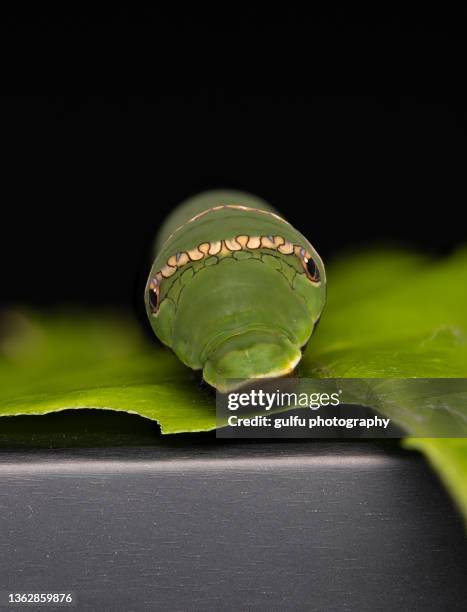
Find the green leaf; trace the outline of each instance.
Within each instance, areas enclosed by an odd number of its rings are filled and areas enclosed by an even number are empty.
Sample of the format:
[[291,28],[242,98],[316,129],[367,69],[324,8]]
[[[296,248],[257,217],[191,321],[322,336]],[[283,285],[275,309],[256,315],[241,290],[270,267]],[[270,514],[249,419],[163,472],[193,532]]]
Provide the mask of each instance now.
[[[467,249],[448,258],[437,260],[389,252],[373,252],[346,258],[336,263],[329,269],[329,299],[322,323],[309,345],[301,365],[301,375],[310,377],[403,379],[412,377],[429,378],[467,378]],[[446,484],[463,512],[467,517],[467,438],[439,438],[445,426],[452,431],[457,424],[460,436],[467,423],[467,404],[464,398],[455,394],[443,397],[444,405],[437,420],[424,418],[420,408],[423,403],[411,390],[410,384],[401,382],[398,392],[371,407],[389,416],[410,435],[419,436],[407,439],[406,444],[425,453]]]
[[44,414],[71,408],[98,408],[125,411],[158,421],[164,433],[210,430],[215,426],[215,412],[211,391],[198,388],[195,375],[181,364],[172,352],[156,344],[144,340],[135,321],[107,312],[95,313],[91,316],[69,312],[45,317],[21,313],[5,314],[2,319],[3,337],[0,341],[0,415]]
[[[143,338],[135,321],[105,312],[86,315],[79,312],[41,316],[17,312],[3,315],[0,321],[0,415],[41,414],[72,408],[102,408],[136,413],[158,422],[164,434],[215,429],[215,412],[212,392],[199,385],[199,377],[183,366],[171,352]],[[346,256],[328,266],[328,302],[319,327],[309,344],[299,371],[301,376],[323,378],[354,378],[467,377],[467,249],[443,260],[392,251],[375,251]],[[424,452],[441,475],[467,516],[467,443],[464,438],[450,439],[439,438],[442,427],[439,421],[424,421],[417,418],[417,399],[402,385],[397,394],[373,407],[388,415],[411,435],[407,444]],[[453,395],[447,402],[443,418],[463,420],[467,418],[465,406]]]
[[389,252],[369,253],[345,259],[331,267],[328,274],[328,303],[318,330],[310,342],[302,363],[301,372],[308,376],[379,378],[436,377],[467,377],[467,251],[462,251],[449,258],[442,260],[424,260]]

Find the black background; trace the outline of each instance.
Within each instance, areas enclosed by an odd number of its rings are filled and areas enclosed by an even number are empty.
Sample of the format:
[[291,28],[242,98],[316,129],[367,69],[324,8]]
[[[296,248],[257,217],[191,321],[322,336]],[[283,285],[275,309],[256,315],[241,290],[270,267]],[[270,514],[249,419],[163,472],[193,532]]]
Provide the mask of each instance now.
[[[212,70],[211,78],[175,78],[175,87],[166,87],[159,81],[156,63],[146,75],[149,94],[137,96],[114,95],[88,96],[84,88],[79,95],[2,97],[0,109],[2,161],[2,303],[41,306],[75,302],[85,305],[110,304],[134,307],[141,302],[141,287],[148,269],[151,241],[166,213],[184,198],[206,188],[230,187],[250,191],[268,200],[309,238],[327,262],[348,250],[370,244],[396,244],[437,254],[447,253],[465,241],[465,224],[461,217],[465,204],[465,97],[435,86],[427,93],[414,85],[407,96],[395,85],[382,90],[370,83],[368,95],[314,95],[312,68],[317,59],[311,56],[286,64],[295,68],[294,79],[273,78],[266,86],[260,70],[243,81],[241,72],[231,77],[221,68]],[[258,52],[275,41],[280,52],[310,38],[340,40],[342,55],[353,41],[373,40],[379,36],[414,50],[430,41],[453,44],[462,27],[457,15],[440,18],[435,13],[420,22],[416,14],[403,21],[393,17],[372,22],[342,11],[308,22],[304,12],[252,13],[226,13],[211,45],[211,55],[218,52],[219,39],[237,40],[239,59],[243,32],[249,44],[255,39]],[[140,15],[132,13],[99,14],[90,25],[82,14],[34,15],[24,22],[21,16],[9,16],[9,29],[28,35],[40,21],[72,35],[88,27],[94,31],[129,32],[121,42],[127,46],[155,33],[161,38],[165,64],[174,47],[168,44],[177,33],[177,50],[189,58],[194,40],[211,41],[212,25],[205,14],[183,12],[181,17],[176,10]]]

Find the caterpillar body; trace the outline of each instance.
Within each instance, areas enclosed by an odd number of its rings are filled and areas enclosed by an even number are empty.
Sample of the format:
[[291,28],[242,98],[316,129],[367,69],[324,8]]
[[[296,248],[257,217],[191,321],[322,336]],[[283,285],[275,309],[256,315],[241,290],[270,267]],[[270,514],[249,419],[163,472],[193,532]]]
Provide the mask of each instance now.
[[163,224],[156,242],[156,253],[145,291],[146,310],[153,330],[162,342],[172,348],[181,361],[194,370],[201,370],[206,382],[221,391],[225,392],[240,385],[242,381],[254,378],[272,378],[286,375],[293,371],[301,359],[302,350],[310,338],[324,308],[326,297],[326,280],[323,262],[308,240],[263,200],[242,192],[209,191],[198,195],[181,204]]

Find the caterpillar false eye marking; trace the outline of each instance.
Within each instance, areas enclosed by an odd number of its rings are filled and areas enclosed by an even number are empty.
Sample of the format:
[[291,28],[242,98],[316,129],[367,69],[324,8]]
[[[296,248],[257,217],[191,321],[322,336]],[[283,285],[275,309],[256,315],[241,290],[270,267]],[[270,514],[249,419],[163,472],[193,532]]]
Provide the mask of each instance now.
[[306,270],[309,278],[314,282],[320,282],[320,276],[319,269],[312,257],[307,254],[303,259]]
[[289,374],[300,361],[302,348],[307,344],[324,307],[326,298],[326,283],[324,266],[318,254],[306,238],[281,217],[264,201],[245,193],[212,191],[201,194],[181,204],[166,220],[157,239],[155,257],[146,288],[145,300],[148,316],[155,333],[162,342],[171,347],[184,364],[196,370],[201,370],[206,381],[221,391],[228,391],[238,385],[238,381],[254,378],[271,378]]
[[159,298],[158,281],[154,279],[149,283],[148,295],[148,299],[149,307],[151,314],[157,313],[159,302]]

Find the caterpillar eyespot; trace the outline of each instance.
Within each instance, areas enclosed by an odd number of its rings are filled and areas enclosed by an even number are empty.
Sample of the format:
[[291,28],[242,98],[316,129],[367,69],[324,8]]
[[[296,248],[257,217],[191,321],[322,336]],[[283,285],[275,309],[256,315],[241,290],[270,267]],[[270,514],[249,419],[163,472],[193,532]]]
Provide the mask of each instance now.
[[305,257],[303,260],[304,262],[304,266],[306,270],[308,277],[314,282],[320,282],[320,275],[319,270],[316,264],[312,258]]
[[274,377],[290,373],[301,359],[303,349],[308,342],[324,307],[326,296],[325,272],[322,261],[307,239],[263,201],[250,195],[238,192],[206,192],[182,204],[168,218],[161,230],[147,288],[146,305],[151,324],[157,337],[172,349],[183,363],[195,370],[202,370],[204,379],[219,390],[226,391],[239,385],[239,381],[251,378]]
[[156,314],[158,309],[159,303],[159,295],[158,286],[153,278],[150,284],[148,292],[148,296],[149,306],[151,314]]

